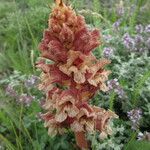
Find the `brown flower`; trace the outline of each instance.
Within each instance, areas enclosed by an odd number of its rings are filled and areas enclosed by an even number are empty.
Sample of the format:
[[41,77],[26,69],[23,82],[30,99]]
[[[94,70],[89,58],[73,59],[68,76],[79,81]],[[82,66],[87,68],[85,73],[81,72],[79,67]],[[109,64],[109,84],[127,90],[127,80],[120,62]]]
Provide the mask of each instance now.
[[99,37],[100,39],[99,31],[96,29],[92,31],[88,30],[86,26],[77,31],[75,35],[75,39],[73,43],[74,48],[73,48],[74,50],[82,52],[82,53],[87,55],[88,54],[95,48],[99,46],[100,44]]
[[64,47],[62,43],[60,42],[58,38],[56,38],[54,34],[51,30],[47,29],[48,30],[45,30],[42,41],[39,46],[40,51],[41,49],[42,57],[49,59],[50,59],[55,62],[65,62],[66,60],[67,55],[67,51]]
[[97,61],[96,59],[92,54],[88,56],[85,55],[78,51],[71,51],[71,49],[68,53],[68,56],[67,63],[63,65],[60,65],[59,68],[61,71],[71,77],[73,72],[74,81],[79,84],[85,83],[86,81],[86,80],[92,85],[96,87],[100,84],[101,90],[106,91],[106,85],[103,83],[108,79],[108,75],[112,72],[103,70],[104,66],[110,63],[110,61],[106,59],[101,59],[103,60]]
[[94,121],[95,115],[93,111],[90,107],[90,106],[86,104],[87,105],[85,105],[82,107],[80,109],[75,121],[71,124],[71,127],[74,132],[82,132],[82,131],[86,132],[90,132],[94,131]]
[[59,96],[62,91],[58,88],[55,87],[47,93],[46,101],[45,102],[42,107],[46,110],[53,112],[56,108],[56,104],[58,99],[59,99]]
[[46,92],[52,89],[53,87],[53,83],[56,83],[65,85],[69,85],[71,84],[70,81],[70,77],[67,76],[67,75],[60,71],[56,64],[46,64],[45,61],[39,61],[41,62],[37,63],[37,68],[39,68],[44,71],[43,72],[41,75],[41,77],[40,77],[42,82],[40,83],[39,88],[39,89],[44,91]]
[[53,115],[52,114],[48,112],[48,113],[42,115],[42,118],[45,120],[44,127],[48,128],[48,134],[51,136],[55,136],[57,134],[63,134],[65,132],[65,128],[63,128],[63,127],[60,123],[55,120]]
[[72,129],[75,133],[77,144],[80,148],[84,148],[88,149],[89,146],[85,136],[86,132],[92,132],[96,129],[101,132],[100,136],[102,138],[109,134],[110,134],[109,121],[112,118],[118,117],[113,112],[94,106],[90,106],[89,101],[96,93],[98,90],[107,91],[107,87],[105,83],[108,78],[108,76],[111,72],[104,69],[106,65],[110,63],[110,61],[106,59],[97,60],[97,59],[92,53],[93,50],[100,45],[100,37],[99,30],[95,29],[91,30],[87,28],[84,17],[76,15],[75,11],[71,7],[64,4],[62,0],[55,0],[56,5],[54,6],[51,14],[49,19],[48,28],[44,32],[43,38],[39,46],[41,53],[42,58],[37,64],[37,68],[40,68],[42,71],[41,78],[41,82],[38,88],[46,93],[46,99],[42,107],[48,112],[42,116],[45,121],[45,127],[48,127],[48,131],[49,135],[53,136],[59,133],[63,133],[66,127]]
[[93,107],[93,108],[96,114],[95,124],[96,124],[95,126],[97,130],[99,130],[101,133],[100,137],[103,138],[107,136],[105,135],[111,134],[112,131],[109,125],[109,123],[110,119],[114,118],[118,118],[118,116],[113,112],[109,110],[107,112],[105,109],[94,106]]
[[68,117],[73,118],[78,114],[79,110],[76,106],[75,103],[76,103],[76,99],[74,95],[70,92],[72,91],[67,90],[69,91],[63,91],[60,95],[57,102],[56,113],[55,117],[56,121],[61,122],[65,121],[67,118]]

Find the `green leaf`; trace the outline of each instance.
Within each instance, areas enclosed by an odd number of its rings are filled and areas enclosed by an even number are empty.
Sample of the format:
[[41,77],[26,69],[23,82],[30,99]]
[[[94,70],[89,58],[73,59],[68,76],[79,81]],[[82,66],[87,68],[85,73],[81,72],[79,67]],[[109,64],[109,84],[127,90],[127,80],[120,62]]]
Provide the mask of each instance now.
[[150,150],[150,142],[146,141],[132,141],[125,150]]
[[138,98],[140,94],[140,92],[142,89],[144,84],[150,77],[150,71],[147,72],[141,77],[137,83],[133,92],[133,100],[132,101],[135,106],[136,106],[137,102],[138,102]]
[[8,149],[9,150],[15,150],[16,149],[14,145],[6,138],[1,134],[0,133],[0,138],[5,144]]
[[114,109],[114,105],[116,93],[114,92],[112,92],[110,96],[109,103],[109,109],[113,111]]

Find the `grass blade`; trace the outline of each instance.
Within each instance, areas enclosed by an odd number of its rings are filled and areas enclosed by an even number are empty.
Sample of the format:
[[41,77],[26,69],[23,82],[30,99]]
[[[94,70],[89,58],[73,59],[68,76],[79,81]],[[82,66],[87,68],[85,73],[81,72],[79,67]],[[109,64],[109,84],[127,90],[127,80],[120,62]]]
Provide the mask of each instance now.
[[8,149],[9,150],[16,150],[15,146],[6,138],[1,134],[0,133],[0,138],[5,144]]

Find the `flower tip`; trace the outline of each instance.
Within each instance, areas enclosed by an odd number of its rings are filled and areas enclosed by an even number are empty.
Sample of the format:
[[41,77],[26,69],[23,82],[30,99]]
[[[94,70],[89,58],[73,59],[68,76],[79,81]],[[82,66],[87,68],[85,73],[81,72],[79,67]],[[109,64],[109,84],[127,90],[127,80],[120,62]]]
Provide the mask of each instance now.
[[63,6],[64,2],[63,4],[63,0],[54,0],[56,4],[56,5],[61,6]]

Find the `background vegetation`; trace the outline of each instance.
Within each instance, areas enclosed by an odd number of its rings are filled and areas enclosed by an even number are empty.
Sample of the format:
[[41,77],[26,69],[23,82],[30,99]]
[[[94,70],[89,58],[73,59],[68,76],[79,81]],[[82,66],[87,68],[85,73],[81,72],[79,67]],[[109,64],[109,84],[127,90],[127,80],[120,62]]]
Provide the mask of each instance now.
[[[101,32],[101,37],[102,45],[93,52],[98,57],[108,57],[113,61],[109,67],[112,72],[108,85],[111,89],[106,93],[99,93],[93,100],[93,104],[109,109],[114,110],[120,118],[112,123],[114,131],[112,135],[103,141],[99,140],[97,134],[87,135],[92,145],[92,150],[119,150],[123,149],[128,150],[150,150],[150,73],[150,9],[150,0],[70,0],[70,2],[77,13],[84,15],[89,27],[97,27]],[[70,130],[68,134],[52,138],[47,135],[47,130],[43,127],[43,123],[40,118],[40,113],[42,110],[41,105],[43,97],[42,93],[37,90],[38,78],[40,72],[36,69],[34,64],[37,60],[39,55],[38,48],[38,44],[42,38],[42,32],[47,26],[47,22],[53,1],[51,0],[1,0],[0,3],[0,85],[0,150],[8,149],[13,150],[71,150],[75,149],[75,143],[74,136]]]

